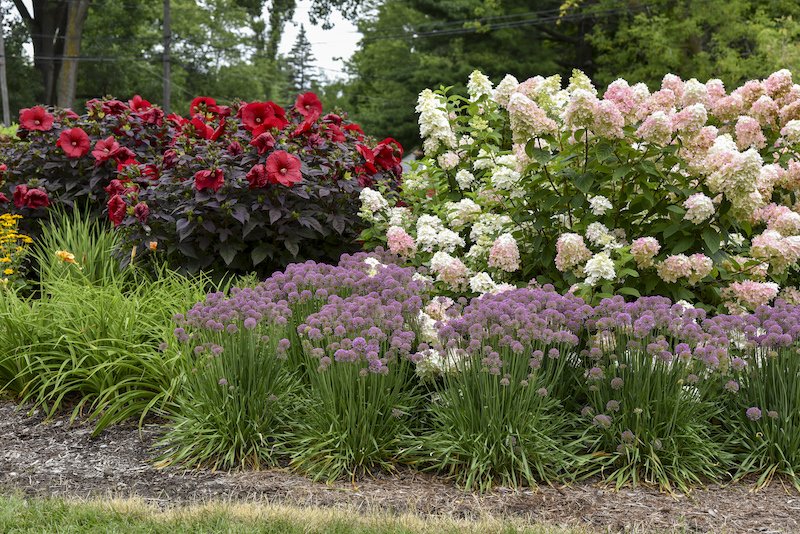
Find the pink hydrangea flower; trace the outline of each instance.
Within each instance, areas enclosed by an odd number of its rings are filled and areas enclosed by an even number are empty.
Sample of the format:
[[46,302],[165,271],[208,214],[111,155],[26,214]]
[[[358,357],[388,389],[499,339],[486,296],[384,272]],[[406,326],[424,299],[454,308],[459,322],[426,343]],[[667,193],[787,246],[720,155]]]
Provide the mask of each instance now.
[[638,267],[641,269],[649,267],[653,265],[653,259],[658,253],[660,249],[660,246],[656,238],[652,237],[645,237],[634,240],[631,246],[631,252],[637,262]]
[[691,196],[682,204],[687,211],[683,218],[697,224],[699,224],[713,215],[715,210],[711,198],[702,193],[697,193]]
[[744,150],[748,148],[752,148],[761,149],[766,147],[766,138],[764,135],[759,121],[752,117],[746,116],[740,116],[737,121],[735,128],[737,139],[737,144],[740,150]]
[[519,269],[520,257],[518,246],[516,241],[511,234],[507,233],[496,238],[492,247],[489,253],[488,267],[498,267],[507,272],[512,272]]
[[592,255],[591,251],[586,246],[583,237],[575,233],[565,233],[560,236],[556,244],[557,256],[556,254],[555,262],[557,269],[563,272],[568,270],[582,262],[589,259]]
[[417,246],[412,236],[407,233],[404,229],[398,226],[391,226],[387,231],[388,245],[390,251],[404,259],[414,257],[417,250]]

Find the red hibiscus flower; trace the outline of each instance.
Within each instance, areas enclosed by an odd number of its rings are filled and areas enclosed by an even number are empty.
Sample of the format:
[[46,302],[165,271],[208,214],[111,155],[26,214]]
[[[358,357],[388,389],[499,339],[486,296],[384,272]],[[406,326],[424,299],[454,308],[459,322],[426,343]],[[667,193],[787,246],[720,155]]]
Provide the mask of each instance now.
[[[193,128],[196,137],[204,139],[211,139],[214,134],[214,129],[202,120],[199,116],[195,116],[190,123]],[[187,128],[187,134],[191,134],[192,128]]]
[[56,144],[61,147],[69,158],[77,158],[88,154],[91,147],[91,141],[85,131],[81,128],[73,128],[62,131]]
[[13,196],[14,203],[18,208],[24,206],[27,201],[28,187],[23,184],[18,184],[15,189]]
[[63,108],[62,113],[67,119],[73,119],[71,120],[78,119],[79,115],[72,110],[70,109],[64,109]]
[[8,169],[7,165],[5,164],[0,164],[0,174],[5,174],[5,173]]
[[119,143],[116,142],[113,136],[109,136],[107,139],[97,141],[95,148],[92,152],[92,155],[96,158],[95,166],[98,166],[112,157],[119,151],[120,147]]
[[264,132],[259,135],[248,144],[257,148],[259,154],[264,154],[268,150],[272,149],[275,143],[274,137],[268,132]]
[[330,113],[329,113],[324,116],[322,120],[325,122],[332,123],[336,125],[337,126],[341,126],[343,119],[342,117],[336,114]]
[[178,159],[178,156],[174,149],[169,149],[164,153],[162,161],[163,168],[168,169],[174,166]]
[[349,124],[341,127],[342,130],[353,131],[351,132],[356,132],[359,134],[358,138],[361,139],[364,135],[363,131],[361,130],[359,125],[355,124]]
[[315,122],[306,120],[298,125],[295,129],[290,135],[294,137],[304,134],[312,130],[313,123]]
[[386,170],[391,170],[401,163],[401,158],[403,151],[402,146],[395,140],[391,138],[386,138],[377,145],[373,151],[375,158],[375,163],[379,165]]
[[300,114],[304,116],[306,121],[314,122],[322,113],[322,104],[316,95],[311,92],[298,95],[295,108]]
[[51,130],[55,117],[51,114],[46,112],[44,108],[40,106],[36,106],[32,108],[20,109],[20,126],[28,130],[48,131]]
[[9,202],[9,199],[2,193],[0,193],[0,202],[5,203]]
[[365,158],[366,162],[363,167],[364,170],[371,175],[377,174],[377,170],[374,165],[375,157],[373,151],[364,145],[356,144],[356,148],[359,153]]
[[266,167],[269,181],[274,184],[281,184],[287,187],[291,187],[296,183],[302,181],[302,175],[300,171],[301,166],[301,162],[299,158],[284,151],[275,151],[267,158]]
[[344,134],[339,127],[334,124],[329,124],[326,129],[324,133],[327,138],[331,141],[338,143],[343,143],[346,139]]
[[262,125],[268,119],[272,119],[275,115],[273,109],[265,103],[255,102],[246,105],[242,110],[242,120],[246,128],[251,131],[256,128]]
[[218,116],[222,119],[229,117],[232,113],[232,111],[233,111],[231,107],[222,105],[218,105],[217,108],[217,112]]
[[143,111],[149,109],[152,105],[149,101],[145,100],[139,95],[137,93],[128,103],[129,107],[132,111],[137,112]]
[[146,203],[138,202],[134,208],[134,215],[140,223],[145,224],[150,212],[148,207]]
[[195,186],[197,190],[201,190],[205,188],[213,188],[216,193],[224,182],[223,171],[220,169],[215,169],[213,172],[209,170],[198,171],[195,175]]
[[158,108],[152,107],[148,109],[141,112],[139,116],[147,123],[155,125],[159,127],[163,125],[164,116],[164,112]]
[[122,196],[129,193],[138,191],[138,187],[132,187],[130,188],[126,187],[125,182],[118,179],[111,179],[110,184],[103,189],[111,196]]
[[35,209],[39,207],[48,207],[50,204],[48,196],[46,192],[40,189],[29,189],[26,195],[27,207],[31,209]]
[[261,188],[266,187],[269,181],[266,168],[263,164],[259,164],[252,167],[250,171],[245,176],[250,183],[249,189]]
[[127,105],[120,101],[116,100],[110,100],[102,103],[101,107],[101,111],[106,115],[110,115],[115,116],[121,114],[129,109]]
[[227,150],[228,154],[235,157],[241,155],[244,151],[241,145],[237,140],[233,140],[228,146]]
[[126,147],[122,146],[113,154],[113,157],[117,163],[124,162],[130,159],[135,159],[136,155],[133,151]]
[[122,222],[126,214],[127,205],[123,199],[119,194],[116,194],[111,197],[107,203],[107,205],[109,212],[109,218],[113,223],[115,227],[119,226]]
[[179,128],[182,128],[191,121],[179,115],[173,113],[167,116],[166,120],[174,125]]
[[197,114],[209,115],[210,114],[216,114],[218,109],[215,101],[213,98],[205,97],[198,97],[192,100],[190,107],[190,115],[194,116]]

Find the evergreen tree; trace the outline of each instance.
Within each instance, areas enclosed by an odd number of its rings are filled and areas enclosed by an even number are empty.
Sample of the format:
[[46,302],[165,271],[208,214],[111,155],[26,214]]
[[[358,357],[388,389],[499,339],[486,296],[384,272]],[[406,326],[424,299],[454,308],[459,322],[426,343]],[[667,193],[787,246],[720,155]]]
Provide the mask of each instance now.
[[285,97],[287,102],[294,102],[298,94],[314,90],[319,86],[319,76],[317,70],[314,66],[316,59],[313,55],[310,43],[303,25],[301,24],[299,33],[296,39],[295,43],[286,60],[287,89]]

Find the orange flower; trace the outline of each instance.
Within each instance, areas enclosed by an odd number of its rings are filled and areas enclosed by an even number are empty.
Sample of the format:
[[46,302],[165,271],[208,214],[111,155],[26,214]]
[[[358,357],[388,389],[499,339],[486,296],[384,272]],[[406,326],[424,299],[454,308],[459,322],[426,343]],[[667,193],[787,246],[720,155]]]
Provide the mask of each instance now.
[[157,247],[158,242],[156,241],[153,241],[149,242],[149,247],[151,251],[155,252]]
[[56,252],[57,257],[64,262],[76,264],[73,254],[68,252],[67,250],[60,250]]

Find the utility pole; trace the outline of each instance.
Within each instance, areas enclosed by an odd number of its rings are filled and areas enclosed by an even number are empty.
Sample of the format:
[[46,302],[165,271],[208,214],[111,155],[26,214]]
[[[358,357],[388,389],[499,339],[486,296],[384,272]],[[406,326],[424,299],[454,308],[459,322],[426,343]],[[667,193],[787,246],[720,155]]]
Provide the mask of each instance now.
[[164,0],[163,42],[164,51],[163,54],[163,110],[166,115],[170,114],[170,95],[171,91],[170,72],[170,43],[171,39],[170,20],[170,0]]
[[10,119],[10,115],[7,83],[6,70],[6,61],[4,45],[4,28],[1,22],[0,25],[0,91],[2,100],[3,120],[3,125],[8,126],[11,124]]

